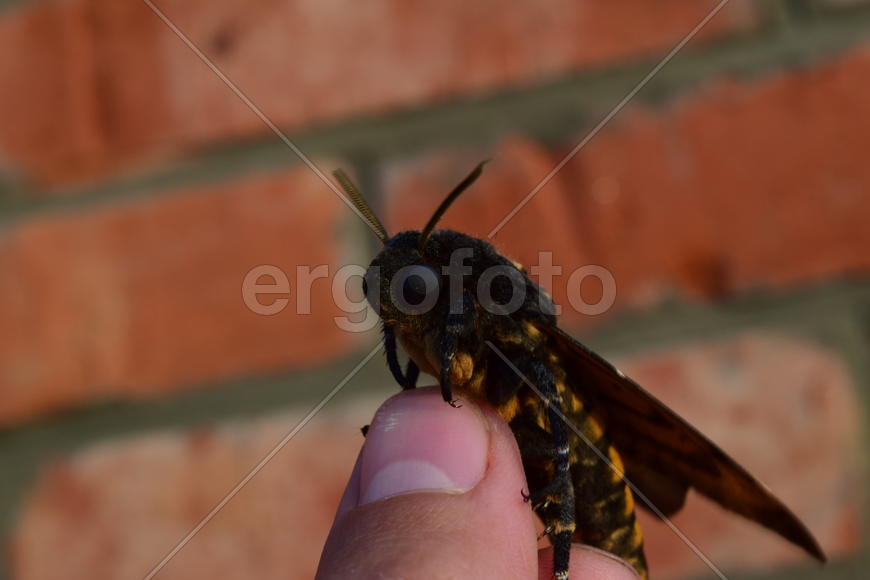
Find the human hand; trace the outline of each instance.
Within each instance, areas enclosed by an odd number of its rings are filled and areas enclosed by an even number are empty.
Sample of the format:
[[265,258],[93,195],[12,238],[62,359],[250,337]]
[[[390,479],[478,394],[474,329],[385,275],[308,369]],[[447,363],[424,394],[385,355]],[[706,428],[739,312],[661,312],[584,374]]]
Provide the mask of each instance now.
[[[534,515],[520,493],[527,487],[515,439],[506,423],[492,410],[461,399],[458,410],[443,402],[439,389],[423,388],[402,392],[384,403],[376,414],[353,471],[327,541],[316,576],[317,580],[386,578],[552,579],[552,552],[548,549],[538,551]],[[607,553],[576,544],[571,552],[570,573],[572,579],[637,580],[632,566]]]

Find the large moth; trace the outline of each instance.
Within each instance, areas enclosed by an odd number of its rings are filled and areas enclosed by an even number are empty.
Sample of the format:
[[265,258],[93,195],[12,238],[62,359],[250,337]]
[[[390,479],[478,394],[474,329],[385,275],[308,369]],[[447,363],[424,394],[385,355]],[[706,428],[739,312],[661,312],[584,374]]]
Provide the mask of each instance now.
[[[824,562],[825,556],[810,532],[780,500],[716,445],[612,365],[558,328],[552,302],[521,266],[500,255],[490,243],[455,231],[434,229],[446,210],[482,173],[481,163],[447,196],[421,231],[406,231],[390,236],[343,171],[334,175],[383,243],[383,249],[372,261],[363,279],[363,292],[382,319],[384,345],[389,369],[403,389],[414,388],[421,370],[438,378],[445,404],[454,404],[456,394],[491,405],[508,423],[517,440],[529,486],[528,500],[542,521],[553,546],[555,579],[567,580],[571,541],[579,541],[608,551],[630,562],[643,579],[648,577],[641,531],[635,519],[635,503],[665,518],[681,508],[690,487],[728,509],[769,528]],[[401,368],[396,345],[401,344],[411,359]],[[484,299],[479,291],[484,280],[487,291]]]

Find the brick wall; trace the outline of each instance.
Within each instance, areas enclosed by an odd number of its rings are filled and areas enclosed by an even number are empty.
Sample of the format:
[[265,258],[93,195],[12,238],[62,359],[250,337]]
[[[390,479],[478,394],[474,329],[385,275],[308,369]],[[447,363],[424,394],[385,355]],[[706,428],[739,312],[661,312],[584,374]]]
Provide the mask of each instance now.
[[[0,10],[0,528],[0,579],[143,577],[376,343],[377,329],[349,333],[340,325],[351,305],[339,300],[342,266],[367,263],[376,247],[369,231],[269,127],[279,128],[325,173],[340,165],[352,172],[390,230],[421,227],[443,194],[481,159],[491,158],[483,177],[444,220],[446,225],[484,238],[716,4],[700,0],[468,3],[178,2],[154,3],[238,89],[236,93],[142,1],[35,0],[5,3]],[[530,266],[547,250],[563,272],[551,285],[567,325],[698,426],[761,478],[808,523],[833,561],[821,569],[783,542],[693,496],[675,522],[730,576],[852,578],[870,563],[865,492],[870,294],[870,60],[870,6],[863,0],[732,0],[503,227],[493,240],[502,251]],[[394,387],[377,356],[157,577],[310,578],[338,499],[361,441],[358,430]],[[665,526],[644,521],[655,578],[702,577],[708,569]],[[618,289],[613,307],[594,317],[569,308],[568,274],[585,265],[604,266]],[[276,291],[250,301],[244,280]],[[595,303],[603,291],[592,282],[581,287],[585,300]]]

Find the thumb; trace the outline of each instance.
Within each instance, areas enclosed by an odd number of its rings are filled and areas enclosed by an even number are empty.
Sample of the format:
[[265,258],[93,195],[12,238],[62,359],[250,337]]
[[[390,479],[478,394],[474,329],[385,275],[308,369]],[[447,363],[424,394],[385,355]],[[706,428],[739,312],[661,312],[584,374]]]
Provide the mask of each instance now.
[[522,500],[521,491],[527,488],[515,440],[505,423],[491,410],[461,399],[459,409],[446,404],[437,389],[425,388],[403,392],[387,401],[376,413],[325,547],[317,574],[319,580],[355,578],[536,578],[538,571],[535,524],[531,510]]

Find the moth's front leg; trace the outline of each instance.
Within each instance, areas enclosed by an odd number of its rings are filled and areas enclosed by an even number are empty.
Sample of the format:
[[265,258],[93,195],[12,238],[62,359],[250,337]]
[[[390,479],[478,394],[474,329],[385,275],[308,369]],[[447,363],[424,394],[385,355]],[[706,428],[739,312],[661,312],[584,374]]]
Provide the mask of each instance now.
[[409,359],[405,369],[405,385],[403,385],[403,389],[411,389],[416,388],[417,381],[419,377],[420,372],[419,368],[413,359]]
[[419,369],[412,359],[408,361],[405,372],[403,373],[398,358],[396,336],[393,326],[385,323],[383,327],[384,345],[388,366],[392,374],[403,390],[411,389],[415,388],[417,380],[419,376]]
[[476,314],[474,302],[467,293],[463,293],[462,298],[451,309],[441,330],[439,345],[440,369],[440,382],[443,399],[453,406],[457,406],[453,397],[454,377],[453,366],[458,352],[460,339],[474,327]]
[[[412,359],[409,359],[404,374],[398,359],[397,345],[395,331],[392,325],[384,323],[383,328],[383,335],[384,345],[388,366],[392,374],[403,390],[414,389],[419,376],[419,368]],[[365,425],[361,429],[363,436],[367,435],[369,425]]]

